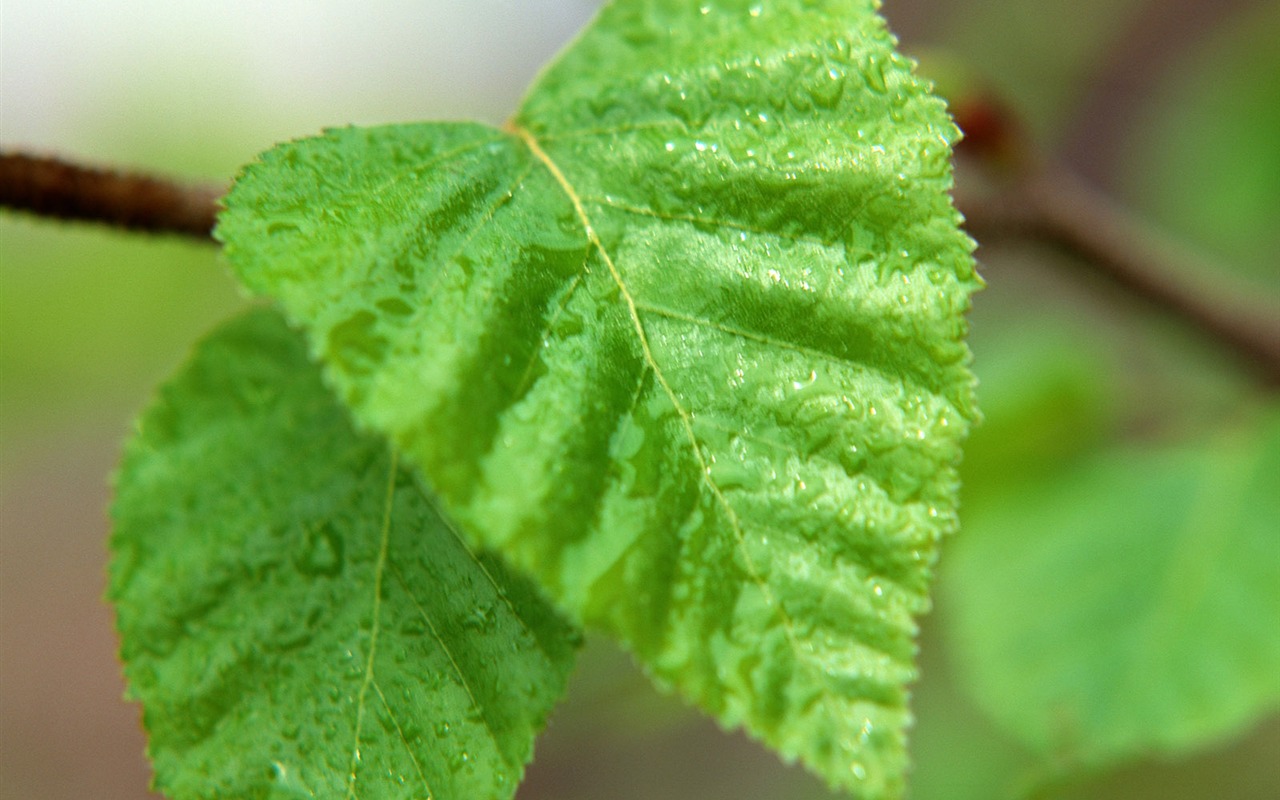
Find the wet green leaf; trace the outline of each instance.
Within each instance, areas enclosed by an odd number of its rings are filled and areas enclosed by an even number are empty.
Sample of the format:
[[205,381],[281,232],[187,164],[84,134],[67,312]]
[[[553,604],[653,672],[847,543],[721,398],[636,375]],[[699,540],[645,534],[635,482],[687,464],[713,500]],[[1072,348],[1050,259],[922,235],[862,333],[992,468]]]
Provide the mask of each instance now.
[[474,555],[439,513],[414,474],[402,468],[379,440],[356,433],[306,357],[303,341],[273,312],[258,310],[226,325],[205,343],[141,421],[117,477],[110,593],[116,608],[130,695],[142,701],[157,787],[173,798],[510,798],[531,755],[533,737],[563,691],[578,635],[524,583],[491,557]]
[[1280,415],[1275,412],[1235,425],[1208,443],[1110,452],[1022,486],[1016,502],[986,502],[967,510],[965,532],[948,552],[946,587],[953,618],[952,645],[976,698],[1008,730],[1059,766],[1095,765],[1149,752],[1174,753],[1232,734],[1280,706],[1280,640],[1274,634],[1280,610]]
[[673,685],[729,726],[742,726],[838,785],[872,798],[901,792],[916,616],[924,610],[938,539],[955,526],[955,462],[974,411],[963,315],[978,280],[948,197],[953,124],[893,45],[870,1],[820,2],[621,2],[612,4],[541,78],[512,122],[502,130],[466,123],[337,130],[272,150],[238,180],[218,229],[233,265],[249,288],[274,296],[307,333],[335,388],[362,423],[389,436],[423,472],[465,531],[533,573],[574,617],[619,636],[662,684]]

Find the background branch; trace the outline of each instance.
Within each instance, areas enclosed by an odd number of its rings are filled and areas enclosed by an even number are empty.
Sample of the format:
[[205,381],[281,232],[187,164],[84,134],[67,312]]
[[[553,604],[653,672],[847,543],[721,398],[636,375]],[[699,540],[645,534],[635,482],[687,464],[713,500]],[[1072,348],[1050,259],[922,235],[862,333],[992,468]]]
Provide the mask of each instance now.
[[[1001,239],[1021,239],[1049,246],[1075,258],[1080,265],[1132,295],[1184,321],[1233,352],[1270,387],[1280,387],[1280,313],[1263,311],[1241,298],[1227,298],[1222,291],[1185,282],[1178,277],[1185,274],[1212,274],[1212,267],[1192,269],[1184,250],[1159,243],[1154,235],[1073,174],[1047,168],[990,197],[979,199],[957,194],[957,204],[966,218],[966,227],[979,242],[987,243]],[[1186,269],[1172,269],[1170,264],[1186,264]]]
[[215,222],[218,198],[225,192],[225,187],[181,183],[173,180],[140,174],[91,168],[54,158],[39,157],[20,153],[2,152],[0,156],[0,206],[52,218],[98,222],[132,230],[183,235],[212,242],[211,232]]

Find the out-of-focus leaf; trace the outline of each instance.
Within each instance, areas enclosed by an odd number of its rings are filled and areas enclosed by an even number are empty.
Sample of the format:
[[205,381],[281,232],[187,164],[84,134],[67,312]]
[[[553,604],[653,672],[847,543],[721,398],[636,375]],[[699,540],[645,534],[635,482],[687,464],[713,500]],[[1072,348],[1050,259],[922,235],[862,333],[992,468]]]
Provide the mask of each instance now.
[[[923,624],[920,661],[921,679],[912,689],[912,705],[916,720],[911,739],[911,762],[908,797],[912,800],[1022,800],[1019,793],[1038,762],[1021,743],[1002,729],[983,713],[960,680],[946,648],[945,631],[950,619],[946,592],[936,594],[937,604]],[[944,568],[938,577],[944,581],[948,574]],[[943,565],[949,558],[944,544]]]
[[1238,425],[1207,444],[1108,453],[1023,487],[1017,503],[985,503],[967,510],[965,534],[949,550],[945,585],[953,622],[951,647],[981,707],[1027,744],[1062,764],[1097,764],[1144,752],[1173,752],[1200,745],[1237,730],[1280,706],[1280,579],[1280,415],[1274,412]]
[[[1016,800],[1039,770],[1040,759],[983,712],[959,674],[948,635],[955,613],[951,602],[971,575],[947,569],[953,548],[963,548],[968,534],[962,520],[971,509],[989,503],[1021,504],[1022,486],[1045,481],[1068,464],[1082,462],[1114,433],[1117,411],[1115,372],[1104,334],[1055,307],[1030,308],[1018,293],[1016,274],[991,284],[974,314],[975,330],[971,339],[980,378],[979,388],[984,419],[969,438],[962,467],[961,533],[944,544],[935,606],[926,622],[921,644],[921,681],[913,688],[913,706],[917,719],[911,742],[910,797],[914,800]],[[1026,335],[1025,326],[1035,325],[1034,335]]]
[[[1009,320],[986,320],[998,336],[989,329],[972,342],[976,356],[981,358],[980,385],[984,419],[968,441],[962,468],[964,508],[990,499],[994,502],[1018,502],[1017,487],[1024,481],[1037,481],[1062,468],[1062,464],[1083,458],[1115,432],[1118,401],[1112,365],[1102,351],[1103,341],[1092,341],[1081,325],[1054,318],[1051,311],[1034,312]],[[1021,326],[1036,324],[1035,335],[1016,335]],[[991,294],[998,294],[1004,287],[995,287]]]

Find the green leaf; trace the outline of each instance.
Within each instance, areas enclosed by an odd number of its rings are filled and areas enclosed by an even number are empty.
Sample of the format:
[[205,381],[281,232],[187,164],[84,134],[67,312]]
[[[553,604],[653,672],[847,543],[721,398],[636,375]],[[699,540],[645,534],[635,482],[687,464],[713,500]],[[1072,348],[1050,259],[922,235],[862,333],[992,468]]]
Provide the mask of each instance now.
[[510,798],[531,754],[533,737],[563,690],[578,636],[521,580],[512,578],[497,560],[470,552],[419,485],[377,439],[356,434],[306,358],[304,343],[274,312],[258,310],[227,324],[208,340],[142,419],[117,478],[110,582],[131,696],[142,701],[157,787],[173,798]]
[[974,410],[963,314],[979,281],[949,198],[952,126],[942,105],[896,53],[872,2],[671,2],[612,3],[541,79],[506,129],[459,123],[340,130],[278,147],[246,170],[228,199],[218,233],[246,285],[274,297],[304,327],[333,384],[361,422],[389,436],[423,471],[464,530],[528,570],[577,618],[619,636],[661,684],[673,685],[729,726],[742,726],[832,782],[871,798],[901,793],[916,615],[927,608],[929,575],[939,538],[955,527],[956,460]]
[[1061,765],[1100,764],[1143,753],[1181,751],[1233,733],[1280,707],[1280,637],[1275,636],[1280,604],[1280,414],[1273,411],[1202,444],[1114,452],[1022,487],[1016,502],[987,503],[967,508],[964,533],[948,552],[946,579],[955,653],[974,694],[991,716],[1029,745]]

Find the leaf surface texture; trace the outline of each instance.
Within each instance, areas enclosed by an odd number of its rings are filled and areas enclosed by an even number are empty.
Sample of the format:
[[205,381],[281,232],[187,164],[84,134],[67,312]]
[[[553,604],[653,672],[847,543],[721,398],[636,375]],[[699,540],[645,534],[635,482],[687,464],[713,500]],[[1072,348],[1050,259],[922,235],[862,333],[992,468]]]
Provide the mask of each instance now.
[[131,696],[142,701],[157,788],[174,798],[511,798],[547,713],[563,692],[578,636],[524,579],[513,578],[496,558],[474,555],[436,509],[414,473],[397,464],[381,440],[354,432],[344,410],[324,387],[299,335],[288,329],[276,312],[257,310],[226,325],[204,343],[141,421],[118,474],[110,582]]
[[952,123],[893,45],[871,2],[816,2],[612,3],[538,81],[514,119],[502,130],[465,122],[344,129],[276,148],[239,179],[218,228],[233,265],[248,287],[279,299],[289,317],[305,328],[336,389],[362,423],[389,436],[424,473],[464,531],[534,574],[573,617],[616,634],[662,684],[673,685],[731,727],[740,725],[838,785],[872,798],[900,794],[905,765],[906,685],[914,677],[914,616],[924,610],[938,539],[955,526],[955,461],[974,411],[963,315],[978,279],[949,199]]

